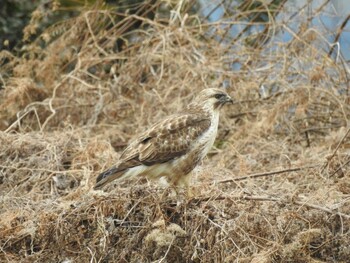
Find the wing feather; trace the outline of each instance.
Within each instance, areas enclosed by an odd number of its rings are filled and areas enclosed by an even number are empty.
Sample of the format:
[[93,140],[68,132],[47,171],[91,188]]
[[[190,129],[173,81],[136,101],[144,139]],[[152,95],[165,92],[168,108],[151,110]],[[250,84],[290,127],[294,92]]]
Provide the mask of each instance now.
[[121,155],[120,160],[119,168],[124,169],[136,166],[138,164],[151,165],[155,163],[163,163],[176,158],[185,154],[190,150],[194,141],[210,127],[210,117],[203,114],[196,114],[190,113],[183,115],[174,115],[155,125],[128,146]]

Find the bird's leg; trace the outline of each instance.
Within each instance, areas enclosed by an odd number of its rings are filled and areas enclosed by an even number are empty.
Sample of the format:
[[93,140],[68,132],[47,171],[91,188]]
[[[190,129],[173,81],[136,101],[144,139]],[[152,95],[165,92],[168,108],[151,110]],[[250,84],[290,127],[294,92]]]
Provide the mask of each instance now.
[[164,190],[160,198],[162,199],[160,200],[166,200],[172,202],[176,200],[176,206],[180,206],[183,202],[184,204],[187,196],[186,193],[185,195],[183,189],[176,185],[172,184],[168,187],[168,188]]
[[187,198],[188,199],[192,199],[194,196],[192,189],[191,190],[190,185],[187,189],[187,194],[186,192]]
[[184,200],[192,198],[193,196],[190,186],[191,177],[191,173],[188,174],[183,176],[179,178],[179,180],[173,183],[173,188],[177,197],[178,201],[178,204],[183,202]]
[[187,195],[186,197],[186,195],[182,188],[178,187],[180,186],[174,185],[172,188],[174,195],[175,193],[176,199],[176,203],[178,207],[182,204],[185,203]]
[[181,181],[181,185],[186,189],[186,197],[189,199],[193,197],[193,194],[190,186],[191,184],[192,172],[191,172],[186,175],[182,177]]

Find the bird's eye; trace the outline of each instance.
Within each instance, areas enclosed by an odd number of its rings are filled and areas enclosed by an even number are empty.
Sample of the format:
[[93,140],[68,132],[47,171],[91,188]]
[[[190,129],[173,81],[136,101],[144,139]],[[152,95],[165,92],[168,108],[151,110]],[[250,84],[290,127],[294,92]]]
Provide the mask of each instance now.
[[219,100],[220,99],[225,96],[223,95],[225,94],[215,94],[215,98]]

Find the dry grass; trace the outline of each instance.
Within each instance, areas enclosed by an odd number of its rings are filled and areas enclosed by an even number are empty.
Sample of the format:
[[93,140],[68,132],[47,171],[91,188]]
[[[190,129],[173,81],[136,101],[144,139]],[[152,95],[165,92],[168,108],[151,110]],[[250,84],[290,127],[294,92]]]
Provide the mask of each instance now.
[[[200,23],[198,17],[174,11],[167,23],[138,16],[130,16],[115,23],[107,10],[89,10],[69,22],[62,34],[51,40],[49,30],[42,33],[48,44],[44,50],[35,42],[28,46],[28,57],[18,58],[2,51],[0,58],[10,60],[3,69],[11,73],[11,78],[2,79],[5,88],[0,91],[0,213],[0,260],[6,262],[300,262],[347,262],[350,256],[349,110],[348,70],[341,60],[335,61],[319,48],[319,43],[324,41],[316,29],[305,28],[295,34],[294,40],[269,50],[269,44],[255,49],[236,41],[233,47],[221,44],[205,35],[208,27],[216,27],[219,35],[221,25]],[[194,198],[185,200],[180,204],[163,189],[156,185],[133,181],[109,187],[105,193],[91,190],[98,173],[112,165],[133,135],[164,116],[182,109],[198,91],[206,87],[219,87],[225,82],[236,103],[223,110],[218,138],[214,148],[202,166],[195,171],[193,182]],[[122,29],[128,28],[132,21],[141,21],[145,26],[132,36],[120,52],[113,51],[115,40],[127,36]],[[236,60],[242,64],[240,71],[231,71],[230,64]],[[270,25],[280,29],[285,25]]]

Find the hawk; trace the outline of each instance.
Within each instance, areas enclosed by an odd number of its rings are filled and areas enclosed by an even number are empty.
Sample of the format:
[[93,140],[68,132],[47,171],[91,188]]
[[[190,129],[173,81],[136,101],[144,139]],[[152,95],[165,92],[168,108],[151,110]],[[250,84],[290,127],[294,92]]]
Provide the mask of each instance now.
[[180,186],[189,187],[190,176],[191,172],[206,155],[211,147],[212,147],[216,137],[219,119],[219,110],[227,103],[233,102],[230,96],[224,90],[213,88],[202,90],[199,94],[185,110],[180,113],[171,116],[155,124],[149,129],[131,142],[121,155],[118,162],[114,166],[100,174],[97,178],[94,189],[98,189],[115,180],[119,181],[128,178],[139,176],[145,176],[150,179],[158,179],[162,177],[166,178],[167,182],[175,187]]

